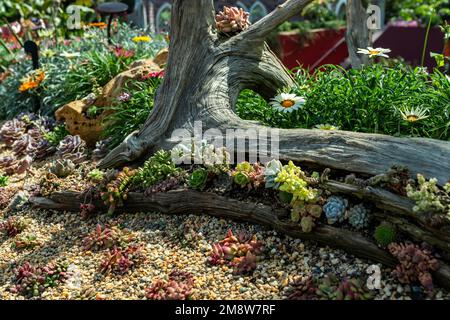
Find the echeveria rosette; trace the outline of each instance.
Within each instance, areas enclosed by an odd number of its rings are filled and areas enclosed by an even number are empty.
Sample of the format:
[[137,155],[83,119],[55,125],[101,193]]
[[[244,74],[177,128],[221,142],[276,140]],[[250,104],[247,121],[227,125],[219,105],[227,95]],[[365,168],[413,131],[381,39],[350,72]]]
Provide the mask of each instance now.
[[354,228],[359,229],[367,228],[369,226],[370,218],[370,210],[362,204],[360,204],[352,207],[348,212],[349,222]]
[[327,202],[324,206],[323,209],[327,218],[327,220],[329,224],[333,224],[337,222],[342,222],[345,218],[345,213],[348,206],[348,200],[341,197],[333,196],[329,198],[328,198]]
[[275,180],[280,172],[282,171],[283,167],[282,163],[278,160],[273,159],[266,164],[264,172],[265,180],[266,182],[265,187],[269,189],[269,188],[278,189],[280,183],[276,183]]

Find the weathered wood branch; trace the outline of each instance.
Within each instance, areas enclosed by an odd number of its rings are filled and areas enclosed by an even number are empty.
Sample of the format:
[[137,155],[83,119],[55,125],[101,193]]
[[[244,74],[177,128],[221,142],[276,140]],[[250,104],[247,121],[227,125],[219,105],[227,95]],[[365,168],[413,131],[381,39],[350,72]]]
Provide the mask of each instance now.
[[[281,233],[300,239],[316,241],[320,244],[342,249],[356,256],[392,267],[398,262],[390,254],[359,234],[354,232],[325,225],[318,226],[310,233],[304,233],[298,225],[285,219],[288,212],[283,209],[277,209],[263,204],[249,203],[227,198],[213,193],[201,192],[190,190],[177,190],[164,193],[157,193],[147,197],[139,193],[130,193],[125,207],[116,210],[130,212],[157,211],[167,214],[185,214],[189,213],[209,215],[260,224],[271,227]],[[72,192],[54,193],[49,199],[43,198],[31,198],[31,203],[38,208],[78,212],[83,200],[80,193]],[[441,261],[439,270],[434,273],[434,277],[440,285],[446,288],[450,288],[450,267]],[[97,208],[107,210],[102,202],[94,202]]]

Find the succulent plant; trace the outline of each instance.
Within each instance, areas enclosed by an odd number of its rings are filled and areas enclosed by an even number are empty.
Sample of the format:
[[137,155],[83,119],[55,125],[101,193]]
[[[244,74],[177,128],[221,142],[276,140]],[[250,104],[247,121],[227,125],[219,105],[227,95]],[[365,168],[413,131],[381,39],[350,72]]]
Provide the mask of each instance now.
[[169,276],[168,281],[164,281],[158,278],[147,290],[146,298],[150,300],[187,300],[191,298],[194,282],[194,278],[190,273],[174,270]]
[[115,209],[119,207],[123,206],[123,201],[127,199],[127,190],[134,177],[137,173],[137,171],[124,167],[122,172],[117,173],[113,181],[109,182],[106,187],[106,191],[101,194],[102,199],[109,208],[108,213],[110,214],[114,213]]
[[371,292],[366,289],[362,280],[353,278],[348,279],[346,278],[341,281],[338,280],[336,276],[330,274],[323,278],[318,285],[318,289],[316,292],[318,298],[322,300],[369,300],[374,298]]
[[348,205],[348,201],[345,199],[341,197],[335,196],[331,196],[323,207],[327,220],[329,224],[333,224],[337,222],[342,222],[345,218],[345,213]]
[[31,265],[29,262],[25,262],[23,265],[16,269],[15,274],[15,281],[16,285],[11,289],[12,292],[20,294],[28,298],[31,297],[39,297],[48,287],[55,287],[64,282],[65,282],[68,276],[66,272],[67,270],[67,265],[60,263],[50,263],[43,267]]
[[60,159],[52,161],[48,167],[48,171],[53,174],[59,178],[65,178],[70,175],[74,172],[76,167],[74,163],[69,159]]
[[36,160],[41,160],[55,153],[56,151],[56,147],[48,141],[44,139],[41,139],[37,144],[35,147],[33,155]]
[[86,203],[88,204],[80,204],[80,214],[83,219],[87,219],[92,216],[93,216],[96,210],[96,206],[91,203]]
[[149,195],[154,193],[165,192],[175,189],[182,184],[184,179],[183,175],[179,175],[173,176],[168,179],[149,188],[145,191],[145,195]]
[[199,169],[194,170],[192,174],[190,176],[188,180],[188,185],[189,183],[190,188],[201,191],[205,188],[207,180],[208,180],[208,172],[207,170],[202,168],[197,168]]
[[391,254],[399,260],[399,264],[393,272],[393,275],[397,277],[400,282],[408,284],[418,280],[426,290],[430,292],[433,290],[433,284],[432,277],[430,272],[435,271],[439,268],[439,264],[438,260],[434,258],[430,250],[424,245],[420,246],[410,243],[401,244],[391,243],[388,247]]
[[7,220],[0,223],[0,230],[8,236],[13,237],[19,234],[24,231],[27,227],[28,225],[28,221],[24,219],[15,217],[11,217],[7,219]]
[[437,179],[434,178],[427,181],[423,175],[417,174],[418,186],[416,187],[409,183],[406,189],[408,198],[414,200],[416,204],[413,208],[413,211],[419,213],[441,213],[450,212],[450,196],[445,192],[440,190],[437,184]]
[[317,289],[314,278],[311,276],[300,278],[293,281],[290,285],[288,300],[316,300],[316,293]]
[[7,186],[9,182],[9,178],[8,177],[1,174],[0,175],[0,187],[5,187]]
[[256,262],[261,254],[262,254],[263,246],[261,242],[257,241],[256,236],[248,236],[240,235],[236,237],[231,230],[229,230],[226,238],[213,245],[211,254],[208,260],[212,265],[225,264],[235,267],[235,273],[244,272],[252,272],[256,267]]
[[45,133],[43,139],[55,147],[59,146],[60,142],[64,140],[69,134],[63,123],[52,128],[52,130]]
[[34,234],[22,234],[14,240],[13,247],[16,249],[32,249],[39,245],[40,244],[37,238]]
[[292,200],[293,202],[298,200],[308,202],[316,202],[318,198],[318,190],[308,187],[308,182],[305,173],[291,161],[286,165],[285,165],[281,171],[275,179],[275,182],[280,184],[278,190],[289,193],[293,195]]
[[97,161],[102,159],[110,152],[109,147],[111,139],[109,137],[108,139],[102,140],[97,142],[94,150],[93,151],[92,156],[93,160],[97,160]]
[[392,224],[385,222],[383,222],[375,229],[374,236],[375,239],[378,244],[383,247],[387,247],[390,244],[396,241],[397,235],[397,233],[395,228]]
[[15,155],[19,157],[25,155],[29,154],[33,154],[35,152],[37,144],[37,141],[32,137],[28,134],[24,134],[18,139],[13,143],[12,148]]
[[98,183],[102,182],[105,176],[105,173],[102,171],[98,169],[94,169],[88,173],[87,176],[88,180],[94,183]]
[[215,17],[217,29],[221,32],[228,34],[234,34],[242,31],[246,29],[250,26],[250,22],[249,18],[250,14],[241,8],[235,7],[230,7],[224,6],[223,11],[220,11]]
[[22,209],[24,205],[28,203],[29,197],[29,195],[27,191],[18,191],[20,192],[16,192],[14,196],[12,198],[8,206],[8,209],[12,211],[16,211]]
[[256,189],[261,186],[264,185],[265,181],[264,172],[264,168],[258,162],[252,165],[247,162],[242,162],[236,166],[236,169],[231,173],[234,182],[243,188],[246,187],[249,189]]
[[406,188],[409,183],[411,176],[408,168],[403,166],[394,165],[384,174],[378,175],[368,180],[368,184],[372,186],[377,186],[382,187],[399,194],[406,196]]
[[14,142],[20,138],[26,131],[26,124],[22,121],[15,119],[14,119],[4,123],[2,127],[0,129],[0,140],[4,142],[7,146],[12,146]]
[[303,232],[308,233],[312,231],[316,224],[316,220],[318,220],[321,216],[323,211],[321,206],[316,204],[306,204],[302,201],[298,200],[292,203],[291,218],[292,222],[299,222]]
[[359,229],[367,228],[369,226],[370,218],[370,211],[364,204],[360,204],[352,207],[347,213],[349,220],[349,222],[354,228]]
[[266,182],[265,187],[268,188],[278,189],[279,188],[279,184],[275,182],[275,180],[280,172],[282,171],[283,167],[282,163],[278,160],[272,160],[265,165],[264,174],[265,180]]
[[176,168],[175,164],[172,162],[171,153],[166,151],[161,150],[155,153],[150,159],[145,162],[143,167],[138,170],[138,171],[133,179],[134,184],[142,187],[147,188],[151,187],[179,173],[180,169]]
[[134,235],[127,230],[121,229],[117,226],[113,225],[107,225],[103,228],[99,223],[95,229],[86,236],[83,240],[83,246],[86,251],[98,250],[111,249],[116,247],[123,248],[127,246],[130,242],[134,240]]
[[75,163],[80,163],[86,159],[86,153],[85,149],[87,144],[78,136],[73,136],[69,135],[64,138],[59,144],[57,148],[57,155],[58,155],[64,158],[72,160]]
[[141,249],[143,247],[136,245],[132,244],[124,248],[118,248],[116,247],[108,251],[104,260],[101,264],[100,268],[100,272],[104,274],[112,273],[116,274],[121,275],[128,273],[131,269],[142,263],[145,259]]

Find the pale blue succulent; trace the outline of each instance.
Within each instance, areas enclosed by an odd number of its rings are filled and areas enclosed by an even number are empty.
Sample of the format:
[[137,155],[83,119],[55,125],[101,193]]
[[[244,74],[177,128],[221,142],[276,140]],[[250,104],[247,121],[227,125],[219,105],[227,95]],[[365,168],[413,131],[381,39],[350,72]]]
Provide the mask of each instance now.
[[327,201],[323,208],[329,224],[333,224],[337,222],[342,222],[345,218],[345,212],[347,208],[348,204],[347,200],[341,197],[335,196],[331,196]]
[[266,184],[265,183],[265,188],[271,188],[276,189],[279,187],[279,183],[276,183],[275,180],[280,172],[282,171],[283,167],[282,163],[278,160],[274,159],[267,163],[265,167],[264,173]]
[[370,220],[370,210],[363,205],[364,204],[360,204],[352,207],[348,212],[349,222],[351,225],[357,229],[360,229],[367,228],[369,224]]

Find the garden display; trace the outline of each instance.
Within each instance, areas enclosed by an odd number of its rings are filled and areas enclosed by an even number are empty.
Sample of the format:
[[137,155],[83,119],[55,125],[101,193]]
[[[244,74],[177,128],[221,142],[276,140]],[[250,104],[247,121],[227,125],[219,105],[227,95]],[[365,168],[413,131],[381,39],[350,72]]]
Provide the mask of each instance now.
[[[0,119],[0,300],[435,300],[450,299],[450,79],[447,53],[443,50],[433,71],[394,59],[389,48],[374,47],[370,32],[358,13],[365,12],[365,3],[359,0],[348,0],[346,25],[351,67],[328,65],[312,71],[299,66],[289,71],[266,43],[267,36],[300,12],[322,24],[331,17],[315,0],[283,0],[273,12],[253,23],[249,12],[235,5],[219,6],[213,0],[173,0],[170,34],[157,34],[134,26],[122,16],[112,21],[106,37],[106,23],[92,16],[91,2],[73,1],[91,19],[75,31],[66,30],[47,16],[45,8],[37,5],[4,16],[1,28]],[[28,39],[39,45],[39,68],[35,68],[21,46]],[[448,34],[444,9],[436,22]],[[30,17],[40,11],[42,22]],[[8,0],[5,8],[17,8]]]

